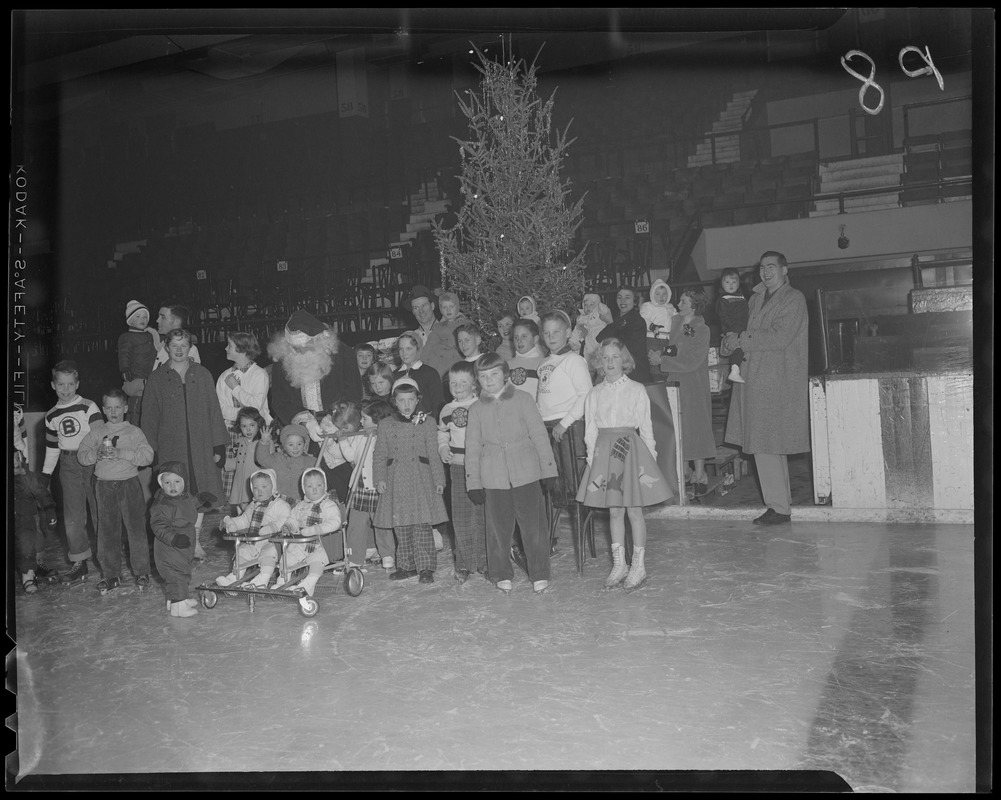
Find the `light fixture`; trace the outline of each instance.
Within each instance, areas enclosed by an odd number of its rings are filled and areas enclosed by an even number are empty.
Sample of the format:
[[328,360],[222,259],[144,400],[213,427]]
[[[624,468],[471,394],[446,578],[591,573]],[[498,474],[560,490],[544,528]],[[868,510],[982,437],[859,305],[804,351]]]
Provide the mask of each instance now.
[[837,243],[838,248],[843,250],[848,248],[850,244],[850,240],[848,238],[845,234],[846,229],[847,225],[840,225],[839,236]]

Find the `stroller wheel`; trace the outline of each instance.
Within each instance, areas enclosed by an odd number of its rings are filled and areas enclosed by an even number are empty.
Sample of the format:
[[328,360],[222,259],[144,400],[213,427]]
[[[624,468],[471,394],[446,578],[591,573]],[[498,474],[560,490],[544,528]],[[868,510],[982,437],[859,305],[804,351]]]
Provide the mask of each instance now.
[[204,608],[211,609],[215,607],[218,601],[218,595],[212,591],[202,591],[200,599]]
[[362,592],[364,588],[364,574],[361,569],[355,568],[350,568],[347,572],[345,578],[345,587],[348,594],[353,597],[359,596]]
[[319,606],[317,601],[311,597],[307,596],[299,599],[299,610],[303,617],[310,618],[316,616],[319,610]]

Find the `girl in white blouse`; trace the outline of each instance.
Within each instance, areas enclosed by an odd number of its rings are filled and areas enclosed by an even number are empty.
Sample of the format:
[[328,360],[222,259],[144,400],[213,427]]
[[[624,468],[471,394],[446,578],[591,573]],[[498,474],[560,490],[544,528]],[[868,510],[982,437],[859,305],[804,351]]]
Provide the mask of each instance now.
[[[633,357],[619,339],[610,336],[603,341],[597,355],[597,367],[605,378],[589,392],[585,402],[585,441],[587,448],[587,468],[577,494],[577,500],[590,507],[609,508],[612,545],[613,568],[604,585],[607,590],[624,582],[626,592],[638,588],[646,580],[645,557],[646,531],[643,507],[664,502],[673,496],[658,467],[650,413],[650,401],[645,387],[627,376],[635,365]],[[625,562],[625,516],[629,518],[634,546],[631,566],[627,568]]]

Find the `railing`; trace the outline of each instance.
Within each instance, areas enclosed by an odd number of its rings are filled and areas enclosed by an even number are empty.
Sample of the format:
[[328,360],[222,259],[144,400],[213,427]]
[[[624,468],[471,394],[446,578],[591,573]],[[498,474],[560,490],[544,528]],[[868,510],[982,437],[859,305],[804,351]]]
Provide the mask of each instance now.
[[[934,106],[940,106],[958,103],[967,103],[972,104],[973,98],[969,95],[963,95],[963,96],[939,99],[907,104],[903,106],[903,135],[905,144],[910,137],[910,129],[911,121],[910,116],[914,110]],[[972,120],[968,120],[965,127],[955,129],[958,130],[969,130],[972,125]],[[930,135],[939,135],[950,131],[940,131],[936,134],[927,134]]]
[[800,217],[808,216],[809,210],[808,206],[819,201],[838,199],[839,203],[839,214],[846,214],[845,199],[857,197],[899,193],[906,191],[935,188],[939,191],[939,202],[944,201],[942,190],[948,186],[972,185],[972,175],[967,175],[905,185],[900,184],[839,192],[813,195],[808,198],[750,202],[727,206],[720,206],[697,211],[694,216],[699,218],[697,225],[690,221],[691,229],[697,227],[699,232],[703,229],[702,216],[709,213],[724,212],[731,212],[750,208],[771,207],[782,205],[797,205],[800,209]]

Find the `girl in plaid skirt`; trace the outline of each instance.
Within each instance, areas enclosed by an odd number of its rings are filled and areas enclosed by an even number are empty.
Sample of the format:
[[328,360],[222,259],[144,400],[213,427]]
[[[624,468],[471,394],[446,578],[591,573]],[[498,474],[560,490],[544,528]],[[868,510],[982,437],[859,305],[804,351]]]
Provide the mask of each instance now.
[[401,580],[419,576],[420,583],[433,584],[437,555],[431,526],[448,520],[442,496],[445,484],[444,468],[437,451],[437,426],[433,418],[418,409],[420,390],[414,378],[402,377],[394,385],[392,394],[396,412],[379,423],[373,461],[373,475],[380,497],[374,521],[379,527],[393,527],[397,537],[397,570],[390,576],[392,580]]
[[361,412],[361,425],[363,430],[370,433],[371,439],[366,456],[362,459],[369,436],[353,436],[339,441],[343,457],[355,467],[351,477],[355,480],[354,492],[350,500],[350,512],[348,517],[347,536],[348,547],[351,553],[366,554],[373,548],[381,558],[383,569],[395,570],[395,538],[391,528],[379,528],[374,526],[374,519],[379,500],[379,494],[375,487],[372,468],[375,446],[375,432],[380,421],[394,414],[393,407],[383,399],[367,402]]

